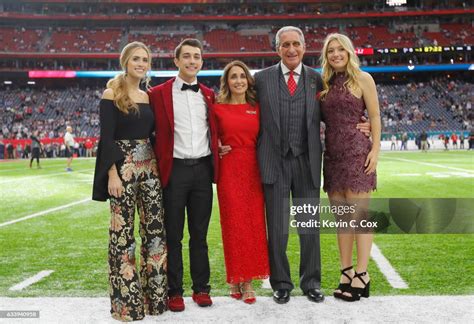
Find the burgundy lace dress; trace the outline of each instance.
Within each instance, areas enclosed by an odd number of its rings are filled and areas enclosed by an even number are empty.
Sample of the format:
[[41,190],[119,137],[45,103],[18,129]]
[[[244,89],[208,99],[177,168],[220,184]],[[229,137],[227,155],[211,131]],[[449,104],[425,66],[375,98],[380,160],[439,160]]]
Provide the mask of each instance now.
[[269,278],[269,265],[267,245],[263,189],[257,159],[256,145],[259,128],[259,106],[253,107],[249,104],[215,104],[212,111],[217,121],[219,136],[222,143],[231,146],[232,150],[219,161],[219,174],[217,186],[224,253],[228,283],[237,283],[257,279]]
[[343,73],[338,73],[330,80],[330,88],[321,105],[323,121],[326,123],[324,162],[323,166],[324,182],[323,188],[325,192],[341,192],[349,189],[354,192],[368,192],[376,189],[376,173],[368,175],[364,173],[365,168],[364,164],[372,146],[371,140],[356,128],[366,109],[363,98],[357,98],[350,93],[350,91],[343,86],[348,77]]

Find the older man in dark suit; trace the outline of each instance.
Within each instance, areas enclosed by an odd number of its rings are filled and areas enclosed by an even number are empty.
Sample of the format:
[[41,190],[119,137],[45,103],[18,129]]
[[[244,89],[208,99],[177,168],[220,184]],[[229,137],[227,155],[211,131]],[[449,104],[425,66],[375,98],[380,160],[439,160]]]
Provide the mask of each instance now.
[[[319,195],[322,151],[320,137],[320,110],[317,93],[322,90],[322,82],[320,74],[302,63],[305,47],[304,35],[299,28],[287,26],[280,29],[276,35],[276,48],[282,62],[256,73],[255,78],[258,97],[261,109],[260,137],[258,143],[258,156],[261,174],[264,185],[267,219],[271,273],[270,282],[274,292],[274,300],[278,303],[287,303],[290,297],[290,291],[294,288],[290,275],[289,263],[286,253],[289,228],[289,206],[290,192],[293,199],[298,198],[317,199]],[[324,294],[320,291],[321,275],[320,246],[319,231],[315,228],[304,233],[299,232],[300,244],[300,287],[312,302],[320,302],[324,301]]]

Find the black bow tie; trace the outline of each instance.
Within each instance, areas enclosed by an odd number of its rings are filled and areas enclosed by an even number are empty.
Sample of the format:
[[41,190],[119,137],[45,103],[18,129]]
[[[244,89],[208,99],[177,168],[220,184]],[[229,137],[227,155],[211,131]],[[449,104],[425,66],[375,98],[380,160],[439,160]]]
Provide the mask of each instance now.
[[197,93],[199,90],[199,84],[190,85],[185,83],[184,82],[181,89],[182,91],[190,89],[191,90]]

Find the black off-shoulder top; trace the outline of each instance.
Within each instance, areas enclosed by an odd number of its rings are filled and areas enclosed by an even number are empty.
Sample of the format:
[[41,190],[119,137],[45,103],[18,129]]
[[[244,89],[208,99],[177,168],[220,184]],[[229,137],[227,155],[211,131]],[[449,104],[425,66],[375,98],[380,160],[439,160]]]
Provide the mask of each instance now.
[[124,159],[124,155],[121,150],[115,142],[115,140],[121,140],[144,139],[149,138],[154,143],[154,115],[149,103],[139,103],[139,113],[134,113],[124,114],[114,105],[113,100],[101,99],[100,104],[100,139],[98,147],[95,169],[92,199],[99,201],[105,201],[110,197],[108,193],[108,171],[113,164]]

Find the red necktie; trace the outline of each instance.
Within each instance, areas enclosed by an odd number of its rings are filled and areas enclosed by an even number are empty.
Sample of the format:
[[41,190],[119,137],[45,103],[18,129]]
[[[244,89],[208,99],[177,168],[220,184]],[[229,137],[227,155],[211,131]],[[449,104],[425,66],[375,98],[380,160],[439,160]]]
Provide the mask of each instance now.
[[289,78],[287,83],[288,89],[291,95],[292,97],[296,91],[297,85],[293,76],[294,76],[294,71],[290,71]]

